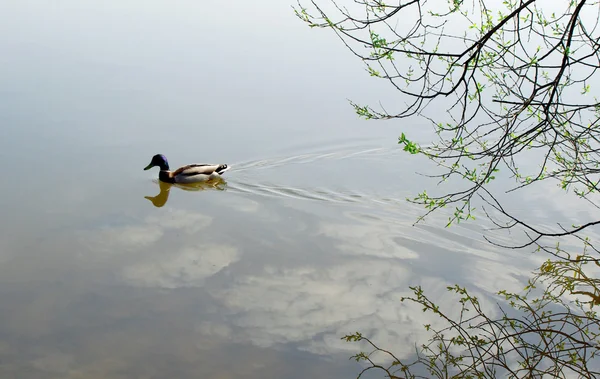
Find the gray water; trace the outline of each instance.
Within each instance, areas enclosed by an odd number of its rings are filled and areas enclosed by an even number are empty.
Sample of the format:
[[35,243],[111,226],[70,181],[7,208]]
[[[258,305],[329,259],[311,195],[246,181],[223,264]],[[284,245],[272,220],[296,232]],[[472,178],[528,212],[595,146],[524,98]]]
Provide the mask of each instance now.
[[[372,80],[330,32],[309,30],[297,19],[286,1],[218,2],[77,1],[45,2],[17,0],[0,3],[0,157],[4,165],[0,202],[0,377],[30,378],[344,378],[356,376],[361,366],[347,359],[360,347],[339,340],[344,334],[360,331],[403,357],[411,356],[414,344],[426,337],[422,325],[435,319],[398,300],[409,293],[408,285],[422,285],[446,307],[458,306],[445,296],[445,286],[457,281],[489,300],[498,289],[521,289],[532,265],[529,257],[495,248],[483,240],[481,228],[472,223],[444,229],[447,215],[435,215],[426,223],[412,226],[422,210],[404,199],[433,184],[414,172],[431,168],[429,163],[404,153],[395,143],[400,132],[410,129],[418,139],[427,124],[418,120],[376,123],[361,121],[353,113],[346,99],[372,103],[394,94],[387,85]],[[158,183],[156,170],[142,171],[155,153],[165,154],[173,167],[196,162],[227,163],[233,166],[218,187],[185,188]],[[568,212],[540,194],[539,202],[556,215]]]

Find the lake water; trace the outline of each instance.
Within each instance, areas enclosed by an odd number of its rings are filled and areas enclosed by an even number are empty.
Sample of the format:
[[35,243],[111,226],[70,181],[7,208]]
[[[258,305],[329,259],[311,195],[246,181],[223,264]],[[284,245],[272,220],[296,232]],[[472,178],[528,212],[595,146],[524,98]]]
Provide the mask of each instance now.
[[[432,184],[414,173],[429,168],[428,163],[404,153],[395,143],[401,131],[412,130],[412,136],[426,138],[422,121],[366,122],[356,118],[346,99],[372,103],[394,94],[386,84],[373,81],[331,33],[306,29],[285,1],[217,2],[76,1],[44,2],[17,0],[0,4],[0,156],[5,166],[0,194],[0,376],[4,378],[348,378],[356,375],[361,367],[348,359],[359,347],[339,340],[345,334],[359,331],[402,356],[411,356],[413,344],[426,336],[421,325],[433,319],[399,300],[411,285],[421,285],[445,306],[457,307],[444,293],[445,286],[457,282],[490,300],[497,289],[520,289],[537,261],[519,252],[498,250],[485,242],[476,223],[445,229],[446,215],[435,215],[426,224],[412,225],[422,210],[403,200]],[[165,153],[172,167],[195,162],[227,163],[233,166],[220,187],[191,189],[157,183],[157,170],[142,171],[155,153]],[[539,194],[538,201],[555,214],[566,215],[570,208],[552,203],[550,194]]]

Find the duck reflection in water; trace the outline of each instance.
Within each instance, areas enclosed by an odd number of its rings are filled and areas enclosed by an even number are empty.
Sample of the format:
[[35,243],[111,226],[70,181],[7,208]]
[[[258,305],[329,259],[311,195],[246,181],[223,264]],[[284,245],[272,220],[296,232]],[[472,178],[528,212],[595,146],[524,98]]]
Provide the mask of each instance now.
[[184,184],[179,183],[177,184],[169,183],[158,180],[160,191],[156,196],[144,196],[156,207],[161,207],[165,205],[168,200],[170,191],[172,187],[176,187],[186,191],[220,190],[221,191],[225,190],[226,182],[221,177],[204,182]]

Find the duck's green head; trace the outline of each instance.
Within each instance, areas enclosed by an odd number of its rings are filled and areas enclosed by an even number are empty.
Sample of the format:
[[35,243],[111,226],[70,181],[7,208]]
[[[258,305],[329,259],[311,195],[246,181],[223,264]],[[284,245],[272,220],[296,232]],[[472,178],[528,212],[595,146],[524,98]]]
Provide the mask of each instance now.
[[162,170],[169,170],[169,166],[167,160],[165,156],[161,154],[157,154],[155,155],[154,155],[149,165],[144,168],[144,170],[148,170],[152,168],[153,167],[157,166]]

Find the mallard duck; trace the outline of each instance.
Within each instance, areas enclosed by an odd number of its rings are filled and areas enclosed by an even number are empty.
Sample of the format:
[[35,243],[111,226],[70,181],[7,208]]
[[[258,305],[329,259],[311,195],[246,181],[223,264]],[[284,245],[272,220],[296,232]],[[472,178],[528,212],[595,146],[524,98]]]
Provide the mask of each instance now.
[[159,180],[169,183],[193,183],[204,182],[213,179],[220,178],[220,175],[231,168],[226,164],[192,164],[181,167],[174,171],[170,171],[168,162],[165,156],[161,154],[156,154],[153,157],[149,165],[144,168],[144,171],[156,166],[160,167],[159,176]]

